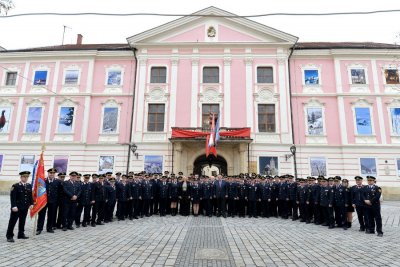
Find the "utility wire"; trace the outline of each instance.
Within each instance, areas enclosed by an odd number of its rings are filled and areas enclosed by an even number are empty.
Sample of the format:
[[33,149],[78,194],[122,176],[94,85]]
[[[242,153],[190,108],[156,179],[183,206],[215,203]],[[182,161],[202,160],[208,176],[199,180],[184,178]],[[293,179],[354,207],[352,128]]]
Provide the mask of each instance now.
[[152,16],[175,17],[202,17],[225,18],[251,18],[273,16],[326,16],[349,15],[366,15],[384,13],[395,13],[400,12],[400,9],[389,9],[387,10],[358,11],[348,12],[339,12],[317,13],[291,13],[287,12],[267,13],[262,14],[242,15],[225,15],[203,14],[179,14],[157,13],[151,13],[147,12],[141,13],[113,13],[91,12],[69,13],[47,12],[43,12],[23,13],[11,15],[4,16],[0,16],[1,19],[11,18],[15,17],[38,16],[88,16],[86,15],[95,16],[119,16],[123,17],[128,16]]

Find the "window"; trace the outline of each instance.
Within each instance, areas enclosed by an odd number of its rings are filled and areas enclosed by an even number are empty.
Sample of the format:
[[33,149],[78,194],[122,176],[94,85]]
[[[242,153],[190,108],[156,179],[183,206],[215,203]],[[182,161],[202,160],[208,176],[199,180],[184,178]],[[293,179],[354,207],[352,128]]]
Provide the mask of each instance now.
[[219,67],[204,67],[203,70],[203,83],[219,83]]
[[102,133],[115,133],[117,132],[118,116],[118,108],[116,107],[105,107],[103,110],[103,116]]
[[357,134],[364,135],[371,135],[372,133],[372,129],[370,113],[370,108],[366,107],[356,107],[355,110],[356,122]]
[[17,72],[7,72],[6,77],[6,81],[5,85],[8,86],[15,86],[16,84],[17,76]]
[[400,135],[400,108],[390,108],[391,119],[392,129],[392,133],[395,135]]
[[258,126],[259,132],[275,132],[275,105],[273,104],[259,104],[258,107]]
[[372,176],[376,176],[377,174],[376,158],[360,158],[360,163],[361,175],[364,176],[370,175]]
[[48,72],[46,71],[35,71],[34,80],[34,85],[46,85],[47,83],[47,76]]
[[399,74],[397,69],[385,69],[384,72],[386,83],[387,84],[399,84]]
[[309,85],[315,85],[319,84],[319,71],[317,70],[304,70],[304,84]]
[[151,74],[150,83],[166,83],[166,67],[152,67],[151,70]]
[[156,132],[160,132],[164,131],[165,104],[149,104],[148,119],[148,123],[147,130],[149,131]]
[[311,135],[322,135],[324,131],[323,119],[322,112],[322,108],[314,107],[310,108],[307,108],[307,124],[308,134]]
[[271,67],[258,67],[257,70],[257,83],[273,83],[273,68]]
[[58,133],[71,133],[73,132],[73,128],[74,114],[75,108],[73,107],[61,107],[60,110],[60,114],[58,124]]
[[10,118],[11,114],[11,107],[7,106],[0,106],[0,133],[8,133],[9,129]]
[[66,155],[55,155],[54,157],[53,164],[53,168],[55,168],[57,173],[63,173],[61,172],[67,173],[68,165],[68,156]]
[[216,114],[218,117],[219,113],[219,104],[203,104],[202,107],[202,128],[205,129],[210,129],[210,114]]
[[108,70],[107,81],[107,85],[113,86],[117,86],[121,85],[121,79],[122,75],[121,74],[121,70],[110,70],[109,72]]
[[25,130],[26,133],[39,133],[40,129],[41,120],[42,114],[42,107],[29,107],[28,110],[26,123]]
[[366,80],[365,71],[364,69],[352,69],[350,70],[351,74],[351,83],[354,84],[366,84]]
[[67,70],[65,74],[65,78],[64,83],[66,85],[77,85],[78,83],[79,74],[79,70]]

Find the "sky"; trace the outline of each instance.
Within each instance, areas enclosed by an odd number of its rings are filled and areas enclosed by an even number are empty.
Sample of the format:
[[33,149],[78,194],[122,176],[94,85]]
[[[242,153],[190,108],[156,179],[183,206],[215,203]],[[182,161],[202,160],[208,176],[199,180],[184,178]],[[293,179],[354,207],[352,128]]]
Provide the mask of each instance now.
[[[133,13],[144,12],[178,14],[189,14],[210,6],[214,6],[239,15],[244,15],[281,12],[301,13],[308,12],[336,12],[367,11],[389,9],[400,9],[400,0],[386,0],[382,1],[372,0],[338,0],[329,2],[324,0],[248,0],[244,1],[226,0],[191,0],[187,1],[179,0],[147,0],[143,1],[125,0],[14,0],[15,8],[9,11],[9,15],[34,12],[92,12]],[[179,17],[163,17],[147,16],[125,17],[75,16],[28,16],[30,17],[0,18],[0,46],[9,49],[13,49],[55,45],[61,45],[64,26],[68,26],[65,33],[64,44],[75,44],[77,34],[83,34],[83,44],[96,43],[126,43],[126,38],[172,20]],[[334,42],[349,41],[361,42],[365,41],[389,43],[400,43],[400,25],[398,21],[400,12],[370,15],[332,16],[327,17],[315,16],[276,16],[257,18],[253,18],[255,21],[299,37],[299,41],[330,41]]]

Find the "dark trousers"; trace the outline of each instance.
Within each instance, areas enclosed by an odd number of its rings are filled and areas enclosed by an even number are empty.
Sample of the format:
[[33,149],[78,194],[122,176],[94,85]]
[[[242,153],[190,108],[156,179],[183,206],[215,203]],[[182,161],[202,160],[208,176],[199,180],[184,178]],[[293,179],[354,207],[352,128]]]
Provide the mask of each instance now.
[[83,219],[82,223],[85,224],[89,224],[90,222],[90,218],[91,208],[92,208],[91,204],[87,204],[89,205],[84,205],[83,208],[84,216],[83,214]]
[[365,230],[368,223],[368,215],[364,206],[356,206],[356,210],[360,227],[361,230]]
[[214,215],[217,215],[218,205],[217,198],[213,198],[212,201],[213,211]]
[[96,201],[94,205],[94,209],[92,213],[91,223],[93,224],[102,222],[104,220],[105,202],[103,201]]
[[136,219],[139,215],[140,217],[141,211],[141,200],[139,199],[134,199],[132,200],[133,202],[133,215]]
[[75,219],[75,224],[78,226],[80,226],[81,222],[81,215],[83,211],[83,205],[79,204],[78,204],[76,208],[75,218],[74,221]]
[[[180,214],[183,216],[188,216],[190,213],[190,202],[188,197],[182,197],[182,199],[180,201]],[[203,199],[201,202],[201,210],[199,207],[199,212],[202,213],[202,209],[205,209],[205,202]]]
[[56,220],[56,214],[57,204],[55,203],[47,203],[47,204],[39,213],[38,218],[37,231],[42,231],[44,226],[45,216],[46,218],[46,211],[47,213],[47,222],[46,229],[48,230],[52,230],[54,223]]
[[297,200],[290,200],[289,203],[289,208],[288,215],[293,217],[291,218],[293,219],[298,219],[298,205],[296,201]]
[[165,198],[160,198],[159,201],[159,210],[160,216],[165,216],[166,214],[166,209],[167,199]]
[[105,205],[105,214],[104,218],[105,222],[111,222],[113,219],[113,215],[116,203],[116,201],[108,201]]
[[282,218],[287,218],[287,211],[288,201],[286,200],[278,200],[278,212],[279,216],[284,217]]
[[47,210],[47,206],[48,204],[40,210],[38,214],[37,229],[37,231],[43,231],[44,224],[46,216]]
[[249,202],[248,200],[248,216],[251,217],[256,217],[257,215],[257,201],[253,200],[255,201],[250,200]]
[[77,203],[76,202],[66,201],[68,200],[64,201],[63,210],[64,208],[64,216],[63,214],[64,220],[63,227],[72,227],[72,224],[75,218]]
[[157,197],[156,199],[156,196],[153,200],[153,213],[155,214],[159,213],[159,205],[161,204],[160,202],[161,200]]
[[263,212],[263,217],[267,217],[268,218],[270,217],[270,213],[269,208],[270,200],[269,202],[266,198],[266,200],[262,200],[262,206],[263,210],[262,214]]
[[237,210],[236,204],[236,200],[232,198],[230,198],[228,202],[228,214],[231,216],[235,216],[236,214],[236,208]]
[[218,214],[219,215],[223,215],[223,217],[226,213],[226,199],[223,197],[219,198],[217,198]]
[[63,208],[64,210],[63,202],[59,202],[58,204],[57,202],[57,210],[58,214],[57,215],[57,219],[55,223],[57,228],[61,228],[64,221],[64,213]]
[[149,207],[150,209],[150,201],[152,200],[148,199],[144,199],[143,202],[143,204],[142,215],[149,216],[150,214]]
[[375,225],[376,227],[376,231],[379,233],[383,233],[382,230],[382,225],[381,210],[380,206],[381,205],[377,206],[366,207],[366,211],[368,215],[367,214],[368,219],[367,230],[368,228],[369,232],[375,232]]
[[270,212],[271,216],[275,216],[276,217],[278,216],[277,209],[277,203],[276,199],[271,199],[270,206]]
[[212,215],[213,211],[212,199],[205,199],[204,202],[204,206],[205,206],[204,208],[206,213],[204,214],[207,216],[208,216]]
[[18,221],[19,221],[18,228],[18,237],[22,237],[24,236],[24,232],[26,217],[27,217],[28,209],[19,209],[17,212],[13,212],[11,211],[9,222],[6,235],[7,238],[12,238],[14,235],[14,229],[17,222]]
[[348,225],[347,224],[347,214],[345,205],[341,205],[343,206],[336,206],[335,209],[335,220],[336,224],[340,227]]
[[125,201],[118,200],[117,205],[117,216],[118,220],[124,220],[125,216],[126,204],[128,203]]
[[300,217],[302,222],[306,221],[310,221],[307,204],[305,203],[300,203],[299,206],[300,213]]
[[132,200],[127,200],[126,205],[125,214],[125,218],[129,217],[131,220],[133,217],[133,209]]

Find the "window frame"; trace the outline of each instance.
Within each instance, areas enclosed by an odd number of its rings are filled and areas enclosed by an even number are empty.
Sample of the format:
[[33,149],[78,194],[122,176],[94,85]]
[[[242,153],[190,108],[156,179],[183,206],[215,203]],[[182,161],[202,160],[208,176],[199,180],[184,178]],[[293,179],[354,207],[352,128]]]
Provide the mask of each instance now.
[[[256,77],[255,76],[256,80],[255,78],[257,84],[275,84],[276,77],[275,76],[275,70],[274,66],[270,65],[258,65],[257,67],[256,65],[256,69],[255,73]],[[258,69],[260,68],[270,68],[272,69],[272,73],[271,78],[272,76],[272,81],[271,83],[265,82],[259,82],[258,77],[259,77],[258,74]]]
[[[42,133],[43,122],[43,118],[45,109],[45,106],[41,105],[30,105],[26,107],[26,111],[25,120],[24,126],[23,133],[27,135],[37,135]],[[38,132],[27,132],[27,129],[26,129],[28,122],[28,117],[30,108],[41,108],[40,121],[40,123]]]
[[[47,86],[49,83],[50,74],[50,70],[46,68],[38,68],[33,71],[33,77],[32,82],[33,80],[32,86],[35,87]],[[40,72],[38,71],[46,71],[46,80],[45,84],[35,84],[35,82],[36,72]]]
[[[205,105],[210,106],[210,109],[208,110],[212,109],[211,106],[218,106],[218,113],[217,113],[219,120],[221,117],[221,104],[219,103],[201,103],[201,119],[200,124],[201,122],[201,128],[205,130],[208,130],[212,127],[204,127],[203,118],[206,116],[208,116],[208,121],[209,119],[209,114],[211,113],[203,114],[204,108]],[[208,123],[207,125],[209,125]]]
[[[18,84],[18,71],[16,70],[8,70],[6,71],[5,72],[4,85],[4,86],[9,87],[16,87]],[[10,73],[15,73],[15,83],[11,85],[9,85],[7,84],[8,78]]]
[[[358,136],[375,136],[375,130],[373,116],[373,110],[372,106],[365,106],[355,105],[351,108],[353,109],[354,131],[355,135]],[[358,109],[359,108],[365,108],[369,109],[370,120],[371,124],[371,133],[369,134],[363,134],[358,132],[357,123],[357,118],[356,109]]]
[[[276,108],[276,104],[274,103],[257,103],[257,132],[260,133],[265,133],[270,134],[277,133],[277,122],[276,113],[277,115]],[[268,115],[270,115],[272,114],[267,112],[265,113],[260,113],[259,107],[262,105],[262,106],[266,106],[267,109],[268,107],[269,106],[273,106],[274,114],[274,131],[268,131],[268,124],[269,126],[268,119]],[[265,124],[266,130],[264,131],[260,131],[260,115],[262,115],[266,116],[266,123],[262,123]]]
[[[64,69],[63,82],[63,86],[68,86],[72,87],[81,85],[80,84],[81,76],[81,69],[79,68],[66,68]],[[68,84],[66,83],[66,79],[67,73],[70,71],[78,71],[78,75],[77,82],[74,84]]]
[[[203,67],[202,65],[202,69],[201,78],[202,84],[220,84],[221,82],[221,67],[217,65],[204,65]],[[218,70],[218,81],[216,82],[205,82],[204,79],[204,70],[207,68],[217,68]]]
[[[75,129],[77,110],[77,106],[75,105],[67,104],[63,104],[58,107],[58,112],[57,119],[56,124],[57,122],[56,129],[56,134],[63,134],[68,135],[68,134],[72,135],[75,134]],[[71,132],[60,132],[59,129],[59,123],[61,116],[61,109],[64,108],[74,108],[74,112],[72,125],[71,128]]]
[[[150,67],[149,65],[150,71],[149,79],[148,83],[151,84],[167,84],[168,82],[168,67],[165,65],[151,65]],[[156,68],[165,68],[165,82],[152,82],[152,73],[153,69],[155,69]],[[162,76],[157,76],[160,77]]]
[[[146,131],[149,132],[154,132],[156,133],[165,132],[166,120],[166,105],[165,103],[161,103],[151,102],[152,103],[147,103],[147,122]],[[163,125],[162,130],[157,130],[156,128],[158,123],[156,120],[158,116],[156,115],[162,113],[150,113],[150,106],[152,106],[153,105],[163,105],[164,109],[162,115],[163,113]],[[156,122],[150,122],[150,120],[149,118],[151,114],[156,114],[155,121]],[[150,124],[154,124],[154,130],[149,130],[149,126]]]

